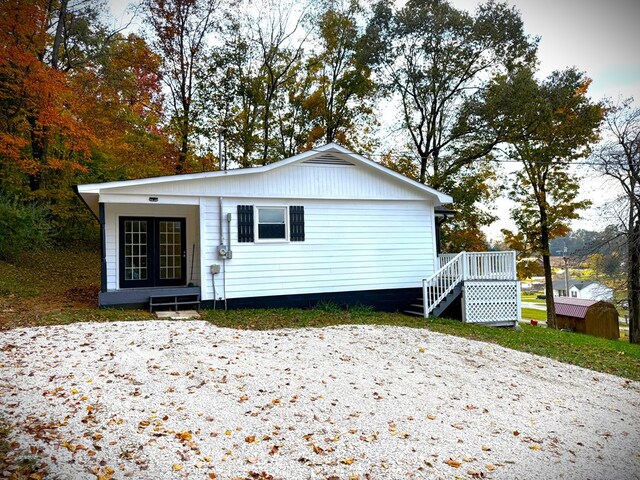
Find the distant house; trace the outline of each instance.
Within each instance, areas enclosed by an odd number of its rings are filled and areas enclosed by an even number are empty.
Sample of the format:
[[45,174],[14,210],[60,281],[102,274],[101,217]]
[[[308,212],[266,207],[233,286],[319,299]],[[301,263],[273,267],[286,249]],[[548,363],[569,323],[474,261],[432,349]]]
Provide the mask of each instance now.
[[569,282],[569,290],[567,293],[565,279],[553,281],[553,291],[555,297],[568,297],[580,299],[592,300],[613,301],[613,289],[595,281],[578,281],[570,279]]

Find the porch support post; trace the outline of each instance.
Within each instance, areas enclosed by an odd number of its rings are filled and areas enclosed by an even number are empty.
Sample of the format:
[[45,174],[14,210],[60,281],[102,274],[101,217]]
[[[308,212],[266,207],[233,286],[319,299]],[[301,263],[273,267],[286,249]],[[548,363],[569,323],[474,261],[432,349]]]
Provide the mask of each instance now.
[[101,262],[101,292],[107,292],[107,273],[106,250],[106,243],[105,220],[105,205],[103,202],[99,202],[99,217],[98,217],[100,228],[100,240]]
[[517,255],[516,251],[512,251],[512,262],[513,274],[513,278],[514,280],[518,280],[517,273]]
[[466,281],[468,278],[468,264],[467,253],[465,252],[461,252],[462,254],[461,258],[462,262],[462,281]]

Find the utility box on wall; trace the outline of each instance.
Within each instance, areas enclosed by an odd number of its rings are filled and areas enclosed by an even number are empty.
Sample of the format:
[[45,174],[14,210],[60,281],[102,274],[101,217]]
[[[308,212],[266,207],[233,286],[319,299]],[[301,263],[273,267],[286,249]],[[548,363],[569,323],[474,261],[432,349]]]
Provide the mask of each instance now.
[[618,339],[620,335],[619,330],[619,326],[618,313],[614,305],[608,302],[572,298],[568,297],[554,297],[557,326],[560,329],[565,329],[580,333],[611,339]]

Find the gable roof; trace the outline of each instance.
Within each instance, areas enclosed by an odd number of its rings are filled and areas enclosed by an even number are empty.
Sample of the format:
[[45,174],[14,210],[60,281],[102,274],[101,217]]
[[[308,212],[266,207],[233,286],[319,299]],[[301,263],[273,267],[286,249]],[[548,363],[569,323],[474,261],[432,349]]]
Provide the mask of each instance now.
[[391,177],[410,188],[436,198],[438,204],[449,203],[453,201],[452,197],[387,168],[363,156],[355,153],[335,143],[330,143],[285,159],[263,166],[239,169],[176,175],[80,185],[74,186],[76,192],[93,212],[97,215],[99,195],[115,188],[176,182],[183,181],[244,175],[250,174],[254,175],[269,172],[298,162],[322,164],[347,165],[360,165],[373,170],[379,174]]
[[[569,281],[569,287],[570,289],[575,286],[578,290],[581,290],[587,287],[587,286],[595,284],[604,287],[609,288],[604,285],[596,281],[579,281],[571,279]],[[553,288],[557,290],[564,290],[566,286],[564,278],[562,279],[553,281]]]

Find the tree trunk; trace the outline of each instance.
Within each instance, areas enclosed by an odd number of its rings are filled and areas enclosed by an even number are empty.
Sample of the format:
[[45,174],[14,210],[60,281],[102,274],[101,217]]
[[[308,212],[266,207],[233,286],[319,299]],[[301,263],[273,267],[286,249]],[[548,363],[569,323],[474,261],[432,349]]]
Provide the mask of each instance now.
[[545,280],[545,297],[547,313],[547,328],[557,328],[554,299],[553,295],[552,274],[549,249],[549,231],[547,221],[547,214],[543,204],[540,204],[541,238],[542,255]]
[[426,184],[426,173],[428,158],[429,157],[425,154],[426,155],[421,155],[421,160],[420,175],[419,179],[420,183],[425,184]]
[[640,344],[640,217],[640,212],[634,212],[633,203],[630,207],[630,212],[628,236],[628,286],[629,320],[629,342],[632,343]]
[[181,139],[181,149],[179,153],[178,162],[176,166],[176,173],[181,174],[185,172],[187,160],[189,146],[188,141],[188,134],[182,132]]
[[30,131],[32,155],[33,159],[37,165],[37,170],[29,175],[29,187],[32,192],[39,190],[41,187],[42,169],[46,162],[47,156],[48,139],[45,129],[37,125],[37,119],[35,115],[29,115],[27,119],[30,126]]

